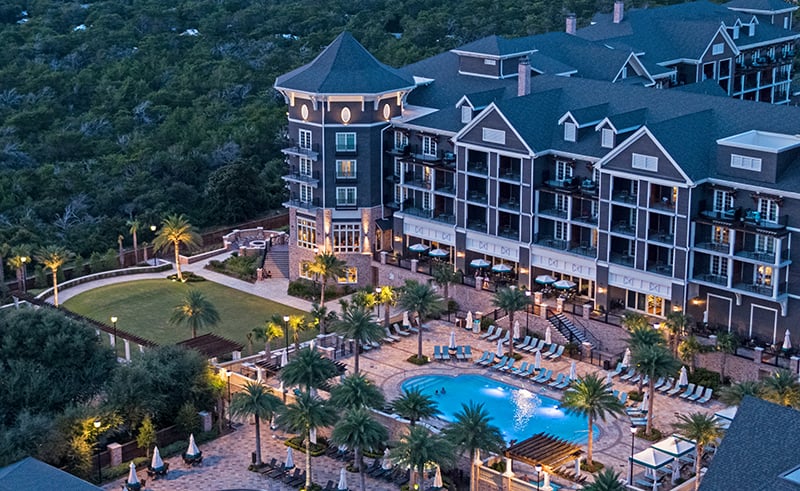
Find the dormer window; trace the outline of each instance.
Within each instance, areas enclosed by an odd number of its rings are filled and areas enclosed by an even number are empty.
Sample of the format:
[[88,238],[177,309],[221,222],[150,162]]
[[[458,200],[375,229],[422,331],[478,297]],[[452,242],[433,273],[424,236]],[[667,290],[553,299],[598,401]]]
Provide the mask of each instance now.
[[601,146],[604,148],[614,148],[614,131],[608,128],[603,128],[601,131]]
[[751,22],[749,25],[748,37],[749,36],[751,37],[755,35],[755,22]]
[[472,118],[472,108],[468,105],[466,104],[461,107],[461,122],[466,124],[470,122]]
[[739,37],[739,27],[738,25],[733,27],[733,31],[732,36],[734,40],[738,39]]
[[564,122],[564,141],[576,142],[576,125],[572,122]]

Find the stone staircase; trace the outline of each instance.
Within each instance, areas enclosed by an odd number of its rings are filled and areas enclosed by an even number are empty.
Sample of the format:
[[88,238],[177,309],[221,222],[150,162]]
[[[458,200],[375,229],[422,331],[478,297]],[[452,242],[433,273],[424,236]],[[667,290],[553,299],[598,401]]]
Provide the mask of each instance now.
[[551,324],[560,333],[570,342],[574,342],[580,344],[587,342],[591,344],[588,338],[585,334],[582,329],[578,328],[564,313],[556,313],[548,316],[548,320]]
[[279,245],[274,245],[267,254],[263,266],[264,275],[271,271],[272,278],[288,278],[289,274],[289,268],[288,245],[284,244]]

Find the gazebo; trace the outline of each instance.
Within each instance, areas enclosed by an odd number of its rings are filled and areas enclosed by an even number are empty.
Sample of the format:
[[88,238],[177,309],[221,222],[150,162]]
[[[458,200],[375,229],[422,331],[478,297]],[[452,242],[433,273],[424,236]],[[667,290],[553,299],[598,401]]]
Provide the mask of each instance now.
[[215,358],[230,354],[236,351],[241,352],[244,345],[212,333],[208,333],[176,343],[180,346],[197,351],[208,358]]
[[662,470],[673,461],[673,456],[651,447],[644,450],[633,455],[632,460],[633,464],[639,465],[652,472],[652,479],[648,481],[644,480],[635,481],[635,483],[648,486],[653,486],[653,489],[656,489],[659,478],[658,471]]

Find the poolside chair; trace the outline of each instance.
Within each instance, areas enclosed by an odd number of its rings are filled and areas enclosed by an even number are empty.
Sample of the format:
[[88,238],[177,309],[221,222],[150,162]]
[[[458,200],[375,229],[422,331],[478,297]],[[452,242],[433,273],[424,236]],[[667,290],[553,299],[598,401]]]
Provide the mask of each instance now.
[[551,380],[553,373],[552,369],[545,369],[538,377],[533,380],[537,383],[543,384],[547,383]]
[[531,375],[535,372],[535,367],[534,363],[529,363],[527,370],[516,373],[517,376],[522,377],[527,377]]
[[615,371],[610,372],[612,379],[617,376],[619,376],[622,372],[624,368],[624,365],[620,362],[619,362],[616,367]]
[[656,381],[653,387],[655,389],[657,389],[661,387],[665,382],[665,378],[662,376]]
[[502,328],[498,328],[494,331],[496,332],[491,336],[486,339],[489,341],[495,341],[501,337],[503,333],[503,329]]
[[524,372],[528,368],[529,362],[525,361],[525,363],[524,361],[520,367],[518,367],[509,369],[510,372],[514,374],[519,375],[520,372]]
[[704,395],[696,400],[695,402],[699,404],[704,404],[710,401],[711,398],[713,393],[713,388],[707,388]]
[[627,401],[628,397],[628,393],[624,391],[619,394],[619,399],[622,405],[625,405]]
[[439,345],[435,345],[434,348],[433,358],[436,360],[442,360],[442,356]]
[[558,348],[559,344],[558,346],[555,342],[550,345],[550,349],[546,352],[542,350],[542,357],[544,358],[548,358],[549,356],[554,354]]
[[[667,393],[670,397],[671,396],[679,395],[680,392],[684,391],[684,388],[680,387],[681,386],[676,386],[675,388]],[[691,383],[685,388],[686,393],[690,394],[694,391],[695,387],[695,383]]]
[[408,330],[410,333],[417,334],[419,333],[419,328],[412,326],[414,325],[409,325],[408,328]]
[[506,364],[509,358],[507,355],[504,355],[496,364],[490,367],[490,368],[494,369],[498,369]]
[[660,392],[666,392],[672,388],[672,384],[674,383],[674,378],[670,377],[666,382],[657,389]]
[[635,372],[633,376],[626,381],[631,384],[636,384],[642,379],[642,375],[640,373],[636,372]]
[[481,339],[485,339],[493,335],[496,326],[492,325],[490,325],[486,333],[481,334],[479,337]]
[[475,364],[479,364],[490,356],[491,356],[492,353],[489,351],[484,351],[479,359],[475,361]]
[[548,384],[548,386],[554,388],[558,385],[562,383],[566,378],[566,377],[563,373],[559,373],[555,381]]
[[508,330],[505,332],[505,336],[500,340],[503,345],[505,345],[509,343],[511,334],[510,330]]
[[445,345],[441,347],[441,359],[444,361],[448,361],[450,360],[449,347]]
[[465,345],[464,348],[464,360],[471,360],[472,358],[471,346],[469,345]]
[[484,360],[479,363],[479,364],[483,366],[488,366],[495,362],[494,361],[496,356],[493,352],[489,352],[489,356]]
[[396,342],[400,341],[400,337],[393,335],[388,327],[385,328],[386,338],[387,338],[391,339]]
[[564,351],[565,347],[564,345],[558,345],[556,351],[553,353],[548,353],[547,358],[550,360],[555,361],[559,359],[562,355]]
[[373,349],[373,347],[368,343],[359,342],[360,348],[361,346],[362,351],[369,351]]
[[563,390],[567,388],[572,384],[572,381],[568,376],[564,378],[564,379],[560,384],[556,384],[556,385],[552,387],[559,390]]
[[457,346],[455,355],[456,359],[460,361],[466,359],[463,353],[463,347],[461,346]]
[[527,335],[522,342],[515,345],[515,349],[520,350],[524,349],[527,345],[528,346],[531,341],[531,336]]
[[631,418],[631,425],[639,427],[648,425],[647,424],[647,419],[646,417],[643,417],[639,418]]
[[685,392],[682,394],[680,394],[680,398],[681,398],[689,400],[695,400],[691,398],[693,397],[696,399],[700,397],[704,391],[705,387],[701,385],[697,385],[694,392],[688,393],[690,392]]
[[513,357],[509,357],[507,364],[499,368],[500,371],[505,371],[512,370],[517,360]]
[[398,335],[405,337],[412,335],[407,331],[403,330],[399,324],[394,322],[393,327]]
[[536,338],[533,338],[533,339],[529,345],[524,350],[533,353],[540,350],[544,345],[544,341]]
[[632,378],[635,374],[636,372],[634,367],[628,369],[628,371],[624,374],[620,376],[620,380],[625,381],[626,381]]

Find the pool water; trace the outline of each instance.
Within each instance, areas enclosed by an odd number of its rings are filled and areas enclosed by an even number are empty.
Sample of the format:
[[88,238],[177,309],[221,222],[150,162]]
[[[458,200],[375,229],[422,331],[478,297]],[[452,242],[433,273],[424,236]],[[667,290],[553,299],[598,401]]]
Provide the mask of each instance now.
[[[536,434],[543,432],[576,443],[585,443],[588,437],[587,418],[568,414],[560,407],[560,401],[479,375],[463,375],[455,376],[427,375],[410,378],[402,383],[402,390],[417,388],[425,394],[433,397],[438,404],[441,419],[450,422],[455,421],[455,413],[461,411],[462,405],[469,402],[482,403],[492,418],[492,423],[498,426],[507,442],[513,440],[522,441]],[[600,434],[594,426],[594,439]]]

